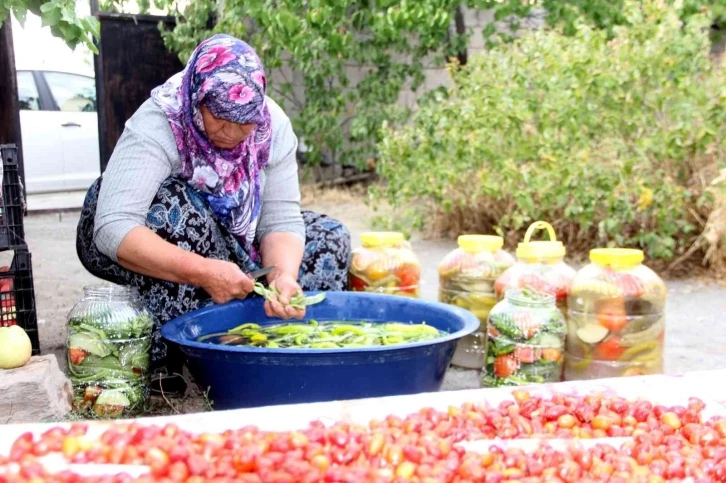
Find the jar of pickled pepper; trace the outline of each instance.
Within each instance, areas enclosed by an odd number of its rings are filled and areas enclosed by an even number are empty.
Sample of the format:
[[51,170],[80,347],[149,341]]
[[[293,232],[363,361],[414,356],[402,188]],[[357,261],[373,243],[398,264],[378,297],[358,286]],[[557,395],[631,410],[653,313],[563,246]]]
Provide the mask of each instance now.
[[[567,315],[567,303],[570,286],[577,272],[564,262],[566,250],[562,242],[557,240],[553,227],[548,222],[538,221],[530,226],[525,235],[523,242],[518,245],[516,252],[517,262],[500,276],[495,283],[495,291],[499,299],[503,299],[506,291],[513,288],[528,289],[543,293],[548,293],[555,296],[557,305],[563,313]],[[545,229],[549,236],[549,241],[531,241],[532,236],[537,229]]]
[[420,262],[408,241],[406,241],[402,233],[394,232],[367,232],[361,234],[362,246],[353,250],[349,274],[349,290],[406,296],[415,298],[419,297],[421,267]]
[[438,266],[439,278],[439,301],[461,307],[474,313],[480,320],[480,330],[461,339],[458,344],[451,364],[468,369],[481,369],[484,363],[487,339],[486,326],[489,313],[497,301],[494,289],[494,283],[499,276],[515,262],[514,257],[502,249],[504,243],[502,237],[485,235],[463,235],[458,238],[458,248],[447,254]]
[[567,328],[564,316],[557,306],[555,296],[547,293],[542,293],[529,289],[509,289],[502,300],[491,311],[488,318],[488,339],[486,360],[481,379],[482,387],[516,386],[529,384],[561,381],[562,375],[563,353]]
[[86,286],[84,296],[72,309],[68,316],[67,371],[74,390],[73,405],[78,412],[93,411],[98,417],[117,417],[142,408],[148,398],[150,371],[150,355],[152,343],[152,333],[155,323],[154,317],[141,301],[137,289],[112,285]]
[[568,329],[565,375],[565,380],[575,380],[655,374],[662,373],[665,330],[665,307],[667,290],[664,281],[642,263],[645,257],[642,250],[607,248],[591,250],[590,255],[591,263],[580,270],[574,280],[569,298]]

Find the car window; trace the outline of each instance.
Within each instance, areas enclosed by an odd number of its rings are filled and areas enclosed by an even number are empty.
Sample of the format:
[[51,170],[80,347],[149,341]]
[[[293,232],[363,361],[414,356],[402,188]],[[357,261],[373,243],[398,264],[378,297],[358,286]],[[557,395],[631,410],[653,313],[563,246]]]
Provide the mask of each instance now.
[[28,71],[19,71],[17,75],[19,106],[19,110],[40,110],[39,93],[32,72]]
[[96,88],[94,78],[79,75],[55,72],[45,72],[44,75],[50,90],[60,110],[68,112],[96,112]]

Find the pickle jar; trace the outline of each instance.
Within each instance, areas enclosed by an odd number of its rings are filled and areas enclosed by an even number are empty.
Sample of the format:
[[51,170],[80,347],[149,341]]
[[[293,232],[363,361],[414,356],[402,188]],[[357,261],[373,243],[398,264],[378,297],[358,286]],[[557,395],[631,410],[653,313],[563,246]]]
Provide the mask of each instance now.
[[547,293],[542,293],[529,289],[511,289],[506,292],[504,300],[498,302],[489,314],[487,327],[488,337],[486,360],[481,379],[482,387],[518,386],[536,383],[561,382],[563,369],[563,354],[567,329],[565,318],[557,306],[555,296]]
[[68,376],[73,386],[74,394],[73,407],[78,412],[93,412],[100,417],[118,417],[142,408],[148,398],[150,373],[150,355],[154,317],[142,303],[135,288],[110,285],[85,287],[83,298],[73,307],[68,316],[67,367]]
[[447,254],[438,266],[439,278],[439,301],[466,309],[475,314],[480,319],[480,330],[460,340],[452,361],[453,365],[469,369],[482,369],[486,347],[486,326],[489,313],[497,301],[494,289],[494,282],[505,270],[514,264],[514,257],[502,249],[504,240],[499,236],[479,235],[463,235],[458,238],[458,248]]
[[665,330],[665,307],[667,290],[664,281],[643,264],[644,256],[642,250],[607,248],[591,250],[590,255],[591,263],[580,270],[573,281],[569,301],[565,380],[576,380],[655,374],[662,373]]
[[406,296],[415,298],[419,297],[421,267],[420,262],[408,241],[406,241],[402,233],[394,232],[367,232],[361,234],[362,246],[353,250],[349,273],[349,290]]
[[[510,268],[503,273],[495,283],[495,290],[499,299],[503,298],[506,291],[513,288],[530,289],[539,292],[555,295],[557,305],[566,317],[567,313],[567,303],[570,286],[576,274],[575,270],[564,262],[566,250],[562,242],[557,240],[553,227],[548,223],[539,221],[532,224],[526,232],[523,242],[519,244],[516,252],[517,262]],[[531,241],[532,236],[537,229],[543,229],[547,231],[550,241]]]

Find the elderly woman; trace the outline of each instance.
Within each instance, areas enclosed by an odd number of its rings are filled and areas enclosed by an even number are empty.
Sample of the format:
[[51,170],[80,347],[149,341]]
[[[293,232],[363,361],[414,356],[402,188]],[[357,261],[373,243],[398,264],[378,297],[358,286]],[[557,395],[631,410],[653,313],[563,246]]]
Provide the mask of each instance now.
[[[302,290],[344,290],[350,254],[350,238],[345,226],[326,216],[301,211],[296,156],[297,140],[288,117],[276,103],[266,97],[266,77],[260,60],[250,45],[227,35],[216,35],[197,46],[185,69],[151,92],[151,98],[130,118],[102,177],[91,187],[85,201],[77,236],[77,252],[82,263],[93,275],[114,283],[138,288],[143,301],[162,324],[175,317],[213,302],[219,303],[244,298],[253,292],[254,281],[246,274],[269,265],[276,267],[265,280],[280,292],[279,300],[265,303],[267,316],[302,318],[305,314],[286,305],[294,294]],[[162,344],[157,327],[152,358],[156,371],[155,381],[166,380],[164,390],[171,392],[181,387],[168,381],[181,371],[181,357]]]

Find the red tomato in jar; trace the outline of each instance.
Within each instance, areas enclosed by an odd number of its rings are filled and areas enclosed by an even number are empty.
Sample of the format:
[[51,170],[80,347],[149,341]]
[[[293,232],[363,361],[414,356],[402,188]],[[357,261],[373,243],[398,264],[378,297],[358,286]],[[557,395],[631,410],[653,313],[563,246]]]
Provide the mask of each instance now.
[[497,357],[494,362],[494,370],[497,377],[501,378],[505,378],[510,376],[516,372],[519,368],[519,363],[516,358],[509,355],[503,355]]
[[644,295],[645,291],[645,285],[640,279],[629,273],[616,273],[615,278],[618,286],[626,297],[638,298]]
[[352,291],[365,291],[368,285],[365,281],[360,278],[353,275],[349,275],[349,284]]
[[420,277],[420,268],[414,265],[405,264],[398,267],[395,274],[400,281],[400,287],[414,289],[418,285]]
[[537,348],[529,346],[518,346],[514,352],[514,358],[521,362],[528,363],[532,363],[538,360],[541,356],[541,350]]
[[619,359],[625,351],[625,348],[620,346],[620,339],[617,337],[609,337],[604,341],[598,344],[595,350],[598,356],[602,359],[612,361]]
[[623,298],[619,297],[600,301],[596,306],[596,311],[598,322],[607,329],[612,332],[620,332],[628,323],[627,313],[625,307],[625,302]]

